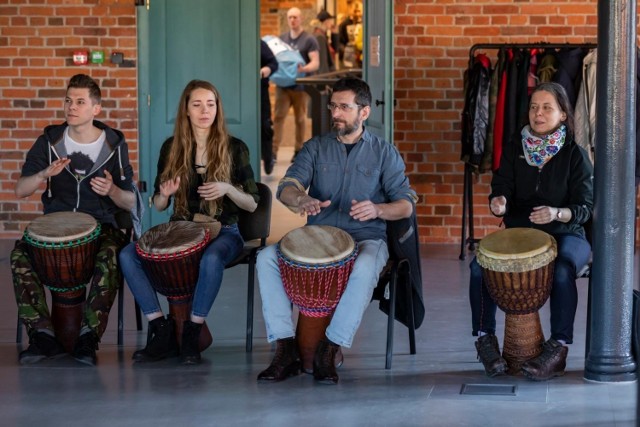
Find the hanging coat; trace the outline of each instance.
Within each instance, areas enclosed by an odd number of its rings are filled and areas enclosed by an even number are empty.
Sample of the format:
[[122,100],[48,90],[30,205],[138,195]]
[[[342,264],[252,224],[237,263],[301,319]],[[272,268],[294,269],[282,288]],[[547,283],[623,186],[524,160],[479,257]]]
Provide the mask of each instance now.
[[483,156],[486,139],[489,116],[489,93],[491,70],[491,64],[489,58],[483,54],[478,54],[474,59],[472,69],[465,71],[465,104],[462,116],[462,133],[461,137],[462,145],[462,150],[461,159],[466,162],[475,166],[479,166]]

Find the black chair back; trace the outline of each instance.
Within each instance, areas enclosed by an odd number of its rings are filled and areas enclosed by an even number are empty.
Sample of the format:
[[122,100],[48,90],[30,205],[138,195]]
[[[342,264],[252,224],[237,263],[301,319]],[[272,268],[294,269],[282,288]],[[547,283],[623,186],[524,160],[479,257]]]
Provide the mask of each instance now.
[[240,211],[238,224],[239,230],[245,242],[256,239],[262,239],[266,240],[270,233],[271,212],[272,202],[272,193],[269,187],[265,184],[257,182],[257,186],[259,191],[260,200],[256,209],[254,212]]

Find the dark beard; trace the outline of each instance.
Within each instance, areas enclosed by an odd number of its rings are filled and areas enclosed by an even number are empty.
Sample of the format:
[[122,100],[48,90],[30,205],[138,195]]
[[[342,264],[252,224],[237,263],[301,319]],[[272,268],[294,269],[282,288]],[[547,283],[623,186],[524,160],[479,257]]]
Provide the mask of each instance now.
[[348,135],[355,132],[360,128],[362,123],[358,120],[357,120],[351,125],[349,125],[349,123],[342,122],[344,125],[344,127],[340,129],[336,127],[336,123],[332,121],[332,126],[333,128],[336,132],[338,136],[343,136]]

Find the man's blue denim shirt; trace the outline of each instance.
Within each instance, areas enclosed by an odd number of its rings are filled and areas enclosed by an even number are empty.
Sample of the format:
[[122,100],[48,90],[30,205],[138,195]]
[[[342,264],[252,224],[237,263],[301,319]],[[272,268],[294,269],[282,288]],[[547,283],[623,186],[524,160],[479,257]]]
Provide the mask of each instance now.
[[321,201],[331,200],[331,204],[317,215],[307,217],[307,225],[330,225],[346,231],[357,241],[372,239],[386,239],[386,222],[381,219],[362,221],[352,219],[349,214],[352,200],[359,201],[369,200],[375,204],[384,203],[405,199],[415,205],[417,198],[415,191],[410,186],[403,160],[396,147],[365,129],[361,138],[348,156],[344,144],[339,141],[334,132],[319,137],[315,137],[306,142],[303,147],[279,184],[276,196],[279,198],[284,186],[295,186],[303,191],[307,189],[310,196]]

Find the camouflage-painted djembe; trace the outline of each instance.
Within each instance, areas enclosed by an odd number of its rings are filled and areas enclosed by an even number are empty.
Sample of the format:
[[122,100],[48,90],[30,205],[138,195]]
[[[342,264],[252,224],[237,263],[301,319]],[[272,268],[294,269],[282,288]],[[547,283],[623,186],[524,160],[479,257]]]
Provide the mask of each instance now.
[[40,216],[28,225],[24,233],[24,239],[28,244],[28,251],[34,268],[41,282],[50,289],[52,297],[51,317],[56,335],[66,351],[71,352],[79,334],[82,317],[82,312],[86,296],[85,288],[93,276],[96,256],[99,248],[100,225],[91,215],[78,212],[57,212]]

